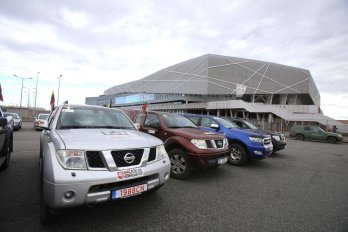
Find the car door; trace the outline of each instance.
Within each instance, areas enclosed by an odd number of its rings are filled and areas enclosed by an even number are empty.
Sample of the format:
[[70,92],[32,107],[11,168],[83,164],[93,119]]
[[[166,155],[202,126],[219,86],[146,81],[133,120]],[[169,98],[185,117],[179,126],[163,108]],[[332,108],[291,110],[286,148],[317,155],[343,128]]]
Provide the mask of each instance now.
[[161,127],[160,120],[158,116],[152,113],[149,113],[145,115],[144,114],[145,118],[142,128],[141,126],[141,131],[145,132],[158,138],[164,141],[164,138],[162,138],[163,136],[161,132]]
[[317,127],[312,127],[311,136],[312,139],[324,140],[326,137],[325,133],[319,128]]
[[310,139],[311,139],[312,131],[312,127],[308,126],[304,126],[304,130],[303,131],[305,138]]

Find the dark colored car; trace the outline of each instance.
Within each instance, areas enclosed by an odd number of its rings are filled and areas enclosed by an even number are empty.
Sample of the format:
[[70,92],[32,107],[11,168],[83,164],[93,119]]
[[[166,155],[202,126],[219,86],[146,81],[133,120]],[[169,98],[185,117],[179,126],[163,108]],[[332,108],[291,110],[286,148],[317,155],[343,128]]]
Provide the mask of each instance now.
[[10,125],[9,127],[8,119],[4,116],[2,111],[0,107],[0,170],[4,170],[4,169],[8,168],[10,160],[11,152],[13,152],[13,130]]
[[136,126],[140,128],[140,130],[161,139],[164,143],[167,152],[171,161],[171,176],[175,178],[182,179],[188,178],[191,172],[194,168],[217,167],[222,164],[226,163],[229,153],[228,141],[223,134],[201,131],[189,119],[177,114],[162,112],[138,112],[134,119]]
[[19,130],[21,129],[22,125],[22,118],[18,116],[18,114],[16,113],[4,112],[4,116],[6,117],[8,116],[12,116],[13,120],[13,129],[18,131]]
[[239,126],[242,129],[253,131],[258,133],[270,135],[272,140],[273,148],[273,153],[283,149],[285,149],[286,145],[285,137],[284,134],[277,132],[261,130],[253,124],[250,122],[244,119],[237,118],[233,118],[225,117],[227,119]]

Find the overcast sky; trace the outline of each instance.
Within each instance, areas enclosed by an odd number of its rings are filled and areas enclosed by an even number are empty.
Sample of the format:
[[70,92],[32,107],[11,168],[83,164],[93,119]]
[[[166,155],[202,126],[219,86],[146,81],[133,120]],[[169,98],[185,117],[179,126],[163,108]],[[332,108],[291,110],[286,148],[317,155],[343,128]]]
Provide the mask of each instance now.
[[54,89],[57,100],[58,76],[62,75],[60,89],[60,103],[67,99],[72,103],[85,103],[85,97],[101,95],[107,89],[115,85],[142,78],[168,66],[208,53],[254,59],[278,63],[303,68],[310,70],[321,95],[321,106],[324,114],[337,119],[348,119],[348,0],[286,0],[280,1],[263,0],[257,1],[251,0],[229,1],[209,0],[191,1],[185,0],[169,1],[73,0],[44,0],[0,0],[0,81],[3,91],[4,101],[0,105],[20,105],[21,79],[13,75],[32,79],[24,79],[23,105],[28,105],[28,88],[30,93],[29,104],[34,105],[36,79],[38,71],[38,92],[37,105],[48,109],[51,94]]

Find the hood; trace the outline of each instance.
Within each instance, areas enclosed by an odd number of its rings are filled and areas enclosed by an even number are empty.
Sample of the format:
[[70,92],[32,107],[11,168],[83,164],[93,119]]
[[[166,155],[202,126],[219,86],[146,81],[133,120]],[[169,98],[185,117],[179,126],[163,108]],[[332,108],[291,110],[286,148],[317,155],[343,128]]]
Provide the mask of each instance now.
[[147,147],[151,147],[159,145],[164,143],[162,141],[152,136],[139,131],[133,130],[107,129],[67,129],[63,130],[56,130],[57,133],[63,141],[66,149],[96,150],[108,150],[129,149],[133,149]]
[[324,132],[329,136],[333,136],[338,137],[343,136],[341,134],[332,132]]
[[236,133],[243,134],[248,136],[263,137],[270,137],[269,133],[266,133],[262,131],[259,132],[259,130],[244,129],[234,128],[230,128],[229,130]]
[[224,139],[224,134],[213,132],[211,132],[203,131],[197,128],[178,128],[176,129],[169,129],[168,131],[174,135],[178,135],[179,136],[184,137],[190,140],[193,139],[213,140],[217,140]]

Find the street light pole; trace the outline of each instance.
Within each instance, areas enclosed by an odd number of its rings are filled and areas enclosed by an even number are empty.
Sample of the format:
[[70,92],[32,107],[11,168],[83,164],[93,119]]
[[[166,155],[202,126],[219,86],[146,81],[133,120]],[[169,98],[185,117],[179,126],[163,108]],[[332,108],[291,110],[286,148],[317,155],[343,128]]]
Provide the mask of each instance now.
[[26,79],[33,79],[31,77],[27,78],[23,77],[20,77],[14,74],[13,76],[18,77],[16,78],[21,78],[22,80],[21,90],[21,94],[20,107],[22,107],[22,102],[23,88],[23,80]]
[[36,87],[35,90],[36,88],[35,95],[35,104],[34,113],[34,117],[36,115],[37,105],[36,106],[37,100],[38,86],[38,77],[40,72],[37,73],[36,83]]
[[38,77],[40,73],[39,71],[37,74],[36,83],[36,87],[35,100],[35,111],[37,107],[36,103],[37,101],[37,94],[38,90],[37,92],[38,88]]
[[60,87],[60,78],[63,76],[61,75],[57,78],[59,79],[58,88],[58,92],[57,103],[57,107],[59,105],[59,101]]

